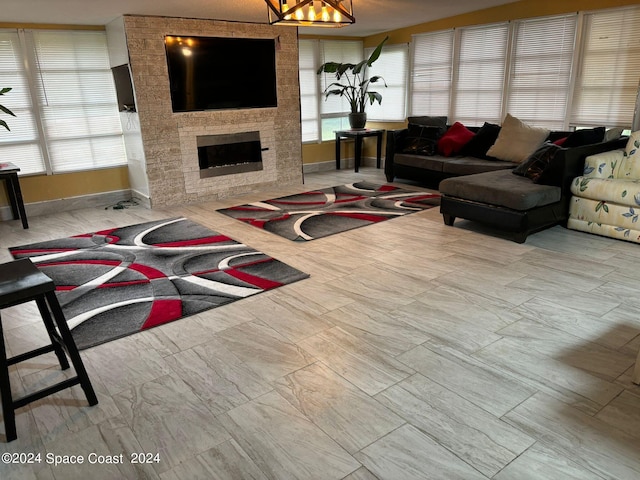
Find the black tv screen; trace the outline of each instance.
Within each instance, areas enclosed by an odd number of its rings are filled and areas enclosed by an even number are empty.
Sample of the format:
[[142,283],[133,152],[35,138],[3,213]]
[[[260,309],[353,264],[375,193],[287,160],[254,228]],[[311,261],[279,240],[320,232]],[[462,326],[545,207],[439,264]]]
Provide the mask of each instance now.
[[165,43],[173,112],[209,110],[277,107],[275,51],[275,39],[258,39],[215,37],[193,37],[165,36]]

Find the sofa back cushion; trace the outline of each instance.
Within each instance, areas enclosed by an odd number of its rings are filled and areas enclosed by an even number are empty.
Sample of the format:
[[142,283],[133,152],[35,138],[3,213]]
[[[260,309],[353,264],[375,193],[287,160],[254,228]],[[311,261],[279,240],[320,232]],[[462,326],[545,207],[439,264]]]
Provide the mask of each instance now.
[[485,122],[483,126],[477,131],[475,136],[461,149],[460,154],[464,156],[469,156],[484,159],[492,159],[487,156],[487,152],[496,140],[501,129],[500,125]]
[[577,130],[571,133],[561,145],[565,148],[569,148],[603,142],[605,134],[605,127],[596,127],[594,128]]
[[494,145],[487,151],[487,155],[506,161],[517,163],[523,162],[531,156],[544,142],[548,138],[550,131],[544,128],[530,126],[515,117],[507,114],[503,122],[502,127]]
[[632,132],[626,144],[624,156],[616,172],[614,168],[614,174],[616,178],[625,179],[640,179],[640,130],[638,131]]

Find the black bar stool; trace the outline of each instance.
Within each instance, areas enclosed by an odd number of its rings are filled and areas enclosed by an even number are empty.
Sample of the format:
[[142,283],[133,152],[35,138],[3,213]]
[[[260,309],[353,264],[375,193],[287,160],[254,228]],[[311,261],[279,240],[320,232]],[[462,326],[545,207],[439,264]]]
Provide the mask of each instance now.
[[[14,441],[17,437],[14,410],[42,398],[80,383],[90,406],[96,405],[98,401],[58,301],[55,294],[55,286],[52,280],[38,269],[28,258],[0,264],[0,309],[32,301],[36,302],[52,344],[7,359],[1,320],[0,316],[0,389],[6,437],[7,442]],[[55,352],[62,370],[69,369],[68,356],[76,372],[76,376],[17,399],[12,398],[8,367],[12,365],[49,352]]]

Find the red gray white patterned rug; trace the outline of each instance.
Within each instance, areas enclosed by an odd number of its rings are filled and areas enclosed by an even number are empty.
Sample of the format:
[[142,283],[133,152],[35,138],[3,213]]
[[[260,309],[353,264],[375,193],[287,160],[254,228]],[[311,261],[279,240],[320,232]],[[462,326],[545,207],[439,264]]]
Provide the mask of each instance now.
[[184,218],[176,218],[117,228],[11,248],[14,258],[29,257],[46,274],[54,280],[58,297],[79,349],[86,348],[213,308],[306,278],[308,275],[245,245]]
[[440,202],[440,195],[436,193],[409,190],[389,185],[382,185],[365,182],[361,182],[311,191],[289,196],[222,209],[218,212],[294,241],[307,241],[316,239],[438,206]]

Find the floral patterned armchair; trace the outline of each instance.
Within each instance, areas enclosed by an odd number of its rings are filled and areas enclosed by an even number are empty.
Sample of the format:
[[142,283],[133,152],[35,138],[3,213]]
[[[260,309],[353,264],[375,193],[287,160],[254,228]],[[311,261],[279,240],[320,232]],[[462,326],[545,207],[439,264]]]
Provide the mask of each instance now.
[[570,201],[568,228],[624,240],[640,243],[640,130],[632,133],[625,148],[602,153],[587,157],[585,161],[584,174],[574,179],[571,186],[572,197]]

